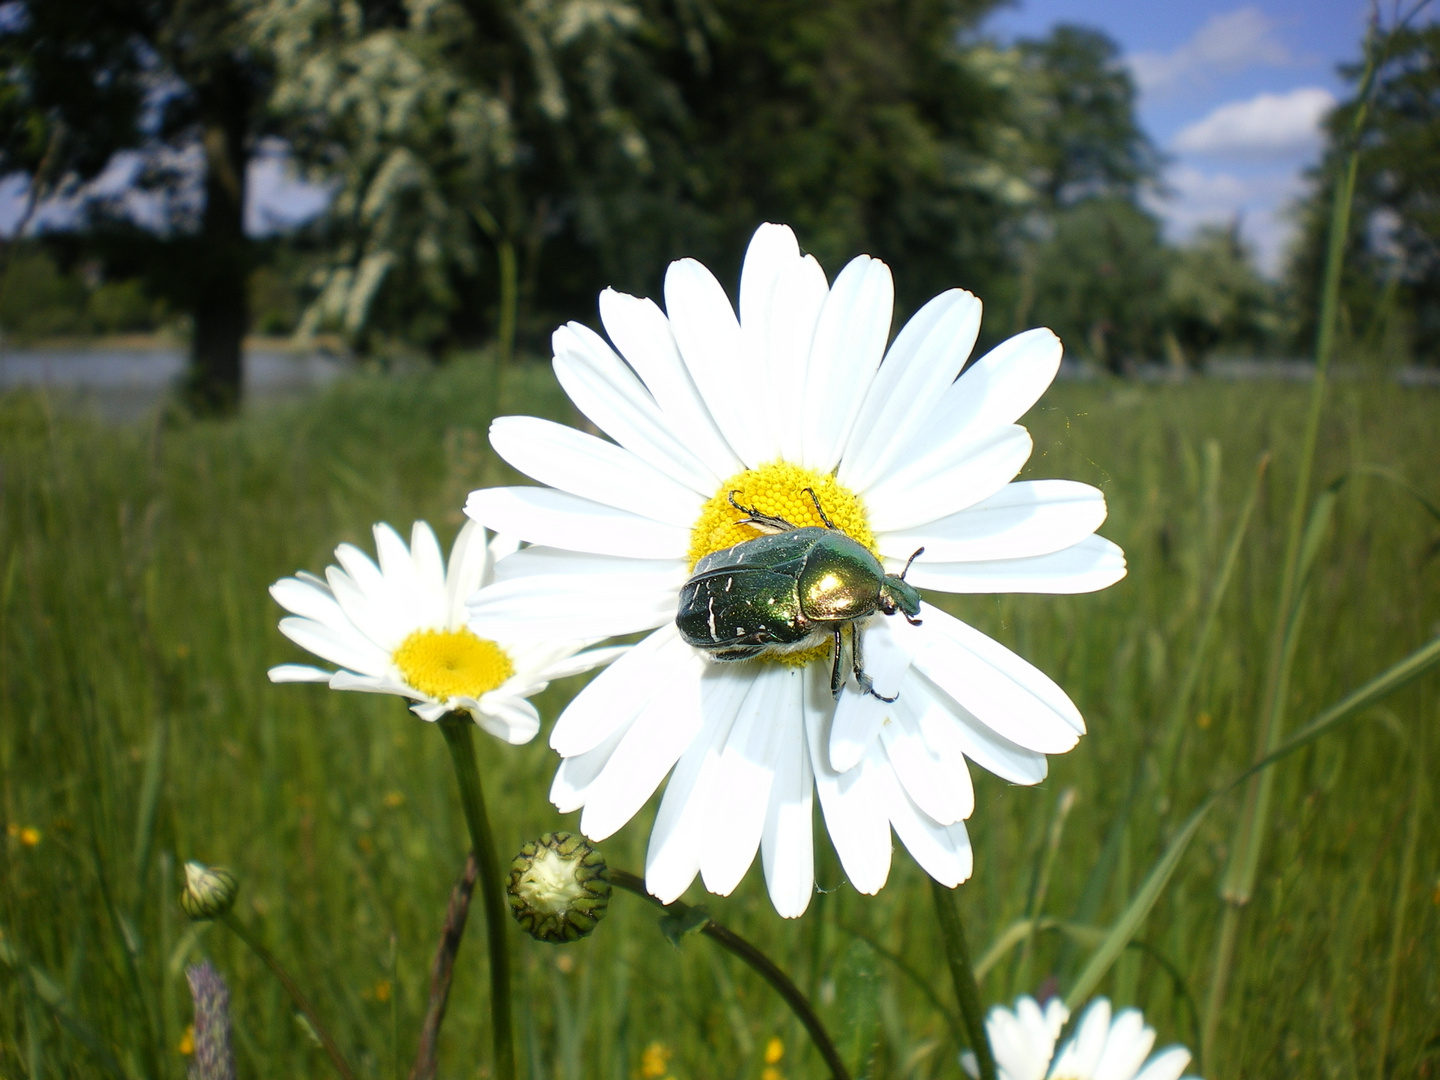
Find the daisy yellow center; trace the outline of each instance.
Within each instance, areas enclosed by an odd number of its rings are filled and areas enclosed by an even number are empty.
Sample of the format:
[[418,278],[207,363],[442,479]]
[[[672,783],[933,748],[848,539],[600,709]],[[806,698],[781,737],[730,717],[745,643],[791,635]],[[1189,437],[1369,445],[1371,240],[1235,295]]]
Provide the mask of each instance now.
[[410,634],[395,651],[392,658],[409,686],[437,700],[445,701],[455,697],[477,698],[497,688],[513,675],[514,667],[509,657],[495,642],[479,637],[466,628],[453,630],[419,630]]
[[[692,531],[688,557],[691,570],[703,557],[765,534],[765,530],[745,523],[748,510],[783,519],[798,528],[826,525],[818,510],[822,510],[832,525],[879,556],[861,499],[832,476],[779,460],[738,473],[725,480],[703,506]],[[796,666],[830,658],[830,644],[797,652],[764,654],[759,658]],[[747,510],[737,510],[735,503]]]

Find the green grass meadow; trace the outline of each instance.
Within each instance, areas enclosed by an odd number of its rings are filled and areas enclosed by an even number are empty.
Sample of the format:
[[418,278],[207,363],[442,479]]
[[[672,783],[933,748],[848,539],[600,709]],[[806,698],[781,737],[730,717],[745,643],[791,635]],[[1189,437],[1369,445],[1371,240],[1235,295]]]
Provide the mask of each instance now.
[[[0,401],[0,1078],[184,1077],[181,1041],[191,1016],[183,965],[209,955],[230,983],[240,1077],[328,1077],[331,1067],[275,981],[224,927],[188,924],[175,902],[185,859],[230,865],[243,881],[238,908],[309,994],[362,1078],[406,1076],[427,997],[430,956],[468,841],[443,738],[392,698],[267,682],[268,665],[307,659],[279,634],[267,584],[298,569],[323,570],[341,540],[371,549],[370,524],[428,518],[449,546],[467,491],[513,477],[487,450],[491,376],[475,359],[428,374],[350,379],[303,403],[263,407],[234,422],[110,427],[18,394]],[[1037,447],[1025,476],[1078,478],[1104,488],[1111,512],[1102,532],[1127,550],[1129,578],[1099,595],[948,598],[943,604],[1052,674],[1082,709],[1091,731],[1038,788],[1012,787],[976,769],[975,874],[959,893],[976,953],[1027,912],[1108,926],[1194,806],[1251,761],[1308,387],[1275,383],[1155,385],[1108,382],[1057,384],[1027,418]],[[1210,1077],[1440,1077],[1440,674],[1433,672],[1276,766],[1275,798],[1255,897],[1245,910]],[[533,1080],[633,1080],[647,1045],[663,1043],[673,1080],[761,1078],[767,1042],[781,1039],[780,1078],[824,1076],[798,1025],[765,983],[699,935],[668,944],[649,905],[620,892],[593,938],[566,948],[534,943],[512,925],[520,1070]],[[1440,504],[1440,393],[1357,381],[1332,387],[1321,427],[1316,490],[1338,479],[1334,518],[1315,560],[1288,698],[1292,729],[1440,632],[1440,521],[1397,477]],[[931,996],[954,1006],[924,876],[897,844],[889,885],[875,898],[855,894],[823,839],[818,842],[821,894],[798,922],[773,914],[758,863],[732,897],[686,896],[769,951],[812,997],[858,1072],[873,1077],[958,1077],[957,1049]],[[1221,910],[1217,892],[1241,799],[1232,794],[1210,815],[1138,936],[1100,986],[1117,1003],[1141,1005],[1162,1041],[1197,1045]],[[539,701],[546,729],[524,748],[476,736],[502,860],[539,832],[576,825],[545,798],[556,761],[544,732],[580,681],[554,685]],[[461,954],[440,1050],[441,1077],[485,1077],[489,1050],[484,943],[477,904]],[[1071,983],[1089,951],[1072,936],[1047,930],[1002,957],[981,981],[988,1004]],[[1176,704],[1224,554],[1266,451],[1272,456],[1189,701]],[[521,364],[509,375],[506,409],[576,421],[545,364]],[[602,848],[613,865],[640,871],[654,804]]]

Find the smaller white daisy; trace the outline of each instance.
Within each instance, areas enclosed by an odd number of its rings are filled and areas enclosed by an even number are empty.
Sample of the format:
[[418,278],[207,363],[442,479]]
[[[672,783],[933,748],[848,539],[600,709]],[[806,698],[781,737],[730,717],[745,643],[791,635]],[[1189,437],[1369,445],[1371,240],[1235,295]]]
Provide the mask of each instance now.
[[[1056,1044],[1070,1012],[1058,998],[1051,998],[1043,1008],[1029,995],[1018,998],[1013,1011],[996,1005],[986,1017],[986,1029],[1000,1080],[1179,1080],[1192,1058],[1185,1046],[1172,1045],[1151,1056],[1156,1038],[1154,1029],[1146,1025],[1139,1009],[1128,1008],[1113,1016],[1108,999],[1094,999],[1080,1019],[1074,1036],[1056,1051]],[[973,1052],[965,1051],[961,1062],[970,1075],[979,1076]]]
[[510,744],[527,743],[539,730],[539,715],[527,698],[544,690],[550,680],[588,671],[617,657],[626,647],[581,651],[586,641],[513,643],[480,638],[466,627],[466,600],[492,579],[495,560],[515,550],[516,542],[498,536],[487,544],[485,529],[468,521],[456,539],[447,569],[435,534],[424,521],[415,522],[409,547],[387,523],[373,526],[379,565],[357,547],[344,543],[335,550],[339,566],[328,567],[324,579],[302,571],[269,587],[272,597],[292,615],[280,620],[279,630],[298,645],[341,668],[335,671],[288,663],[269,669],[271,682],[324,682],[334,689],[390,694],[412,699],[411,710],[426,721],[436,721],[449,712],[468,712],[483,729]]

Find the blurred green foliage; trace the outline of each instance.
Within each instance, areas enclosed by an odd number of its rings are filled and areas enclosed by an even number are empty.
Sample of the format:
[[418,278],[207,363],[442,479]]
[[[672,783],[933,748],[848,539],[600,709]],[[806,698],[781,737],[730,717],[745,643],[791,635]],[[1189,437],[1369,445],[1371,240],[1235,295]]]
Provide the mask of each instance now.
[[[185,858],[228,865],[240,876],[239,911],[299,980],[365,1079],[405,1075],[426,999],[429,961],[467,841],[442,738],[393,698],[266,682],[267,665],[308,659],[280,635],[266,585],[299,569],[322,571],[342,540],[371,548],[370,524],[428,518],[448,542],[470,488],[513,480],[482,438],[497,410],[576,420],[544,364],[517,364],[503,402],[489,403],[486,365],[470,357],[437,372],[355,378],[308,402],[221,423],[106,427],[12,394],[0,410],[0,1076],[184,1076],[178,1045],[191,1018],[182,965],[207,954],[230,982],[241,1076],[325,1076],[328,1067],[273,979],[221,927],[191,932],[175,903]],[[1171,387],[1109,382],[1057,384],[1027,419],[1036,444],[1026,478],[1069,476],[1102,486],[1112,515],[1101,531],[1126,547],[1130,576],[1093,596],[960,596],[941,601],[1054,676],[1083,710],[1090,732],[1038,788],[1015,788],[976,769],[975,876],[960,892],[977,955],[1030,906],[1057,799],[1076,789],[1039,915],[1107,923],[1199,800],[1249,763],[1293,465],[1285,454],[1305,424],[1306,388],[1202,383]],[[1316,1077],[1433,1073],[1440,998],[1440,848],[1433,844],[1440,694],[1433,674],[1279,767],[1274,817],[1221,1031],[1220,1054],[1200,1075]],[[619,895],[595,936],[562,950],[513,934],[521,1063],[527,1076],[634,1080],[644,1048],[662,1042],[676,1080],[759,1078],[767,1040],[782,1038],[784,1077],[820,1076],[820,1065],[783,1004],[749,971],[695,935],[672,948],[648,904]],[[1303,722],[1440,629],[1440,522],[1369,464],[1406,476],[1436,504],[1434,394],[1354,381],[1337,385],[1321,432],[1318,480],[1348,475],[1318,559],[1292,681],[1291,715]],[[849,996],[868,967],[852,948],[852,926],[903,959],[945,1004],[950,996],[925,877],[898,847],[889,884],[874,898],[850,890],[826,841],[817,840],[819,895],[801,921],[775,917],[758,865],[730,898],[689,895],[778,958],[877,1077],[957,1077],[949,1030],[926,993],[881,956],[872,999]],[[1163,1042],[1196,1042],[1189,1003],[1208,977],[1221,875],[1238,798],[1211,814],[1140,936],[1100,988],[1123,1005],[1140,1004]],[[481,767],[501,848],[566,825],[545,798],[557,762],[543,735],[522,748],[483,738]],[[478,1077],[488,1056],[483,935],[471,921],[439,1053],[443,1075]],[[1167,729],[1219,568],[1263,450],[1281,450],[1270,470],[1169,761]],[[992,1003],[1073,978],[1085,954],[1044,932],[1024,965],[994,964],[981,989]],[[642,867],[649,811],[602,845],[612,864]],[[579,685],[567,679],[537,701],[548,725]]]

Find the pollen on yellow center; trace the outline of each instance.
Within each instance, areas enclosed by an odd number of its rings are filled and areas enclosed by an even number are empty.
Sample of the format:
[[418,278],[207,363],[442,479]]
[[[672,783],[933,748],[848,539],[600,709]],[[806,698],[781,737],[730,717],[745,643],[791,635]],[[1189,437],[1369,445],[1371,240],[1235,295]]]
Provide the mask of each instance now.
[[[816,502],[836,528],[879,555],[861,499],[831,476],[779,460],[735,474],[722,483],[714,496],[705,503],[692,531],[688,562],[692,569],[704,556],[762,535],[764,530],[743,523],[747,515],[731,504],[730,495],[741,506],[783,519],[798,527],[821,526],[825,524],[816,508]],[[814,491],[814,500],[805,490]]]
[[479,637],[466,628],[453,630],[419,630],[410,634],[395,651],[392,658],[408,684],[419,691],[441,702],[457,697],[477,698],[501,685],[514,674],[514,667],[509,657],[495,642]]
[[[730,496],[734,495],[734,503],[765,515],[782,519],[799,528],[826,525],[816,507],[816,502],[834,527],[879,555],[861,498],[830,475],[778,460],[738,473],[724,481],[702,508],[692,531],[688,557],[691,570],[705,556],[765,534],[763,529],[743,523],[748,515],[733,505]],[[763,653],[758,659],[799,667],[819,659],[830,660],[833,645],[827,644],[795,652]]]

